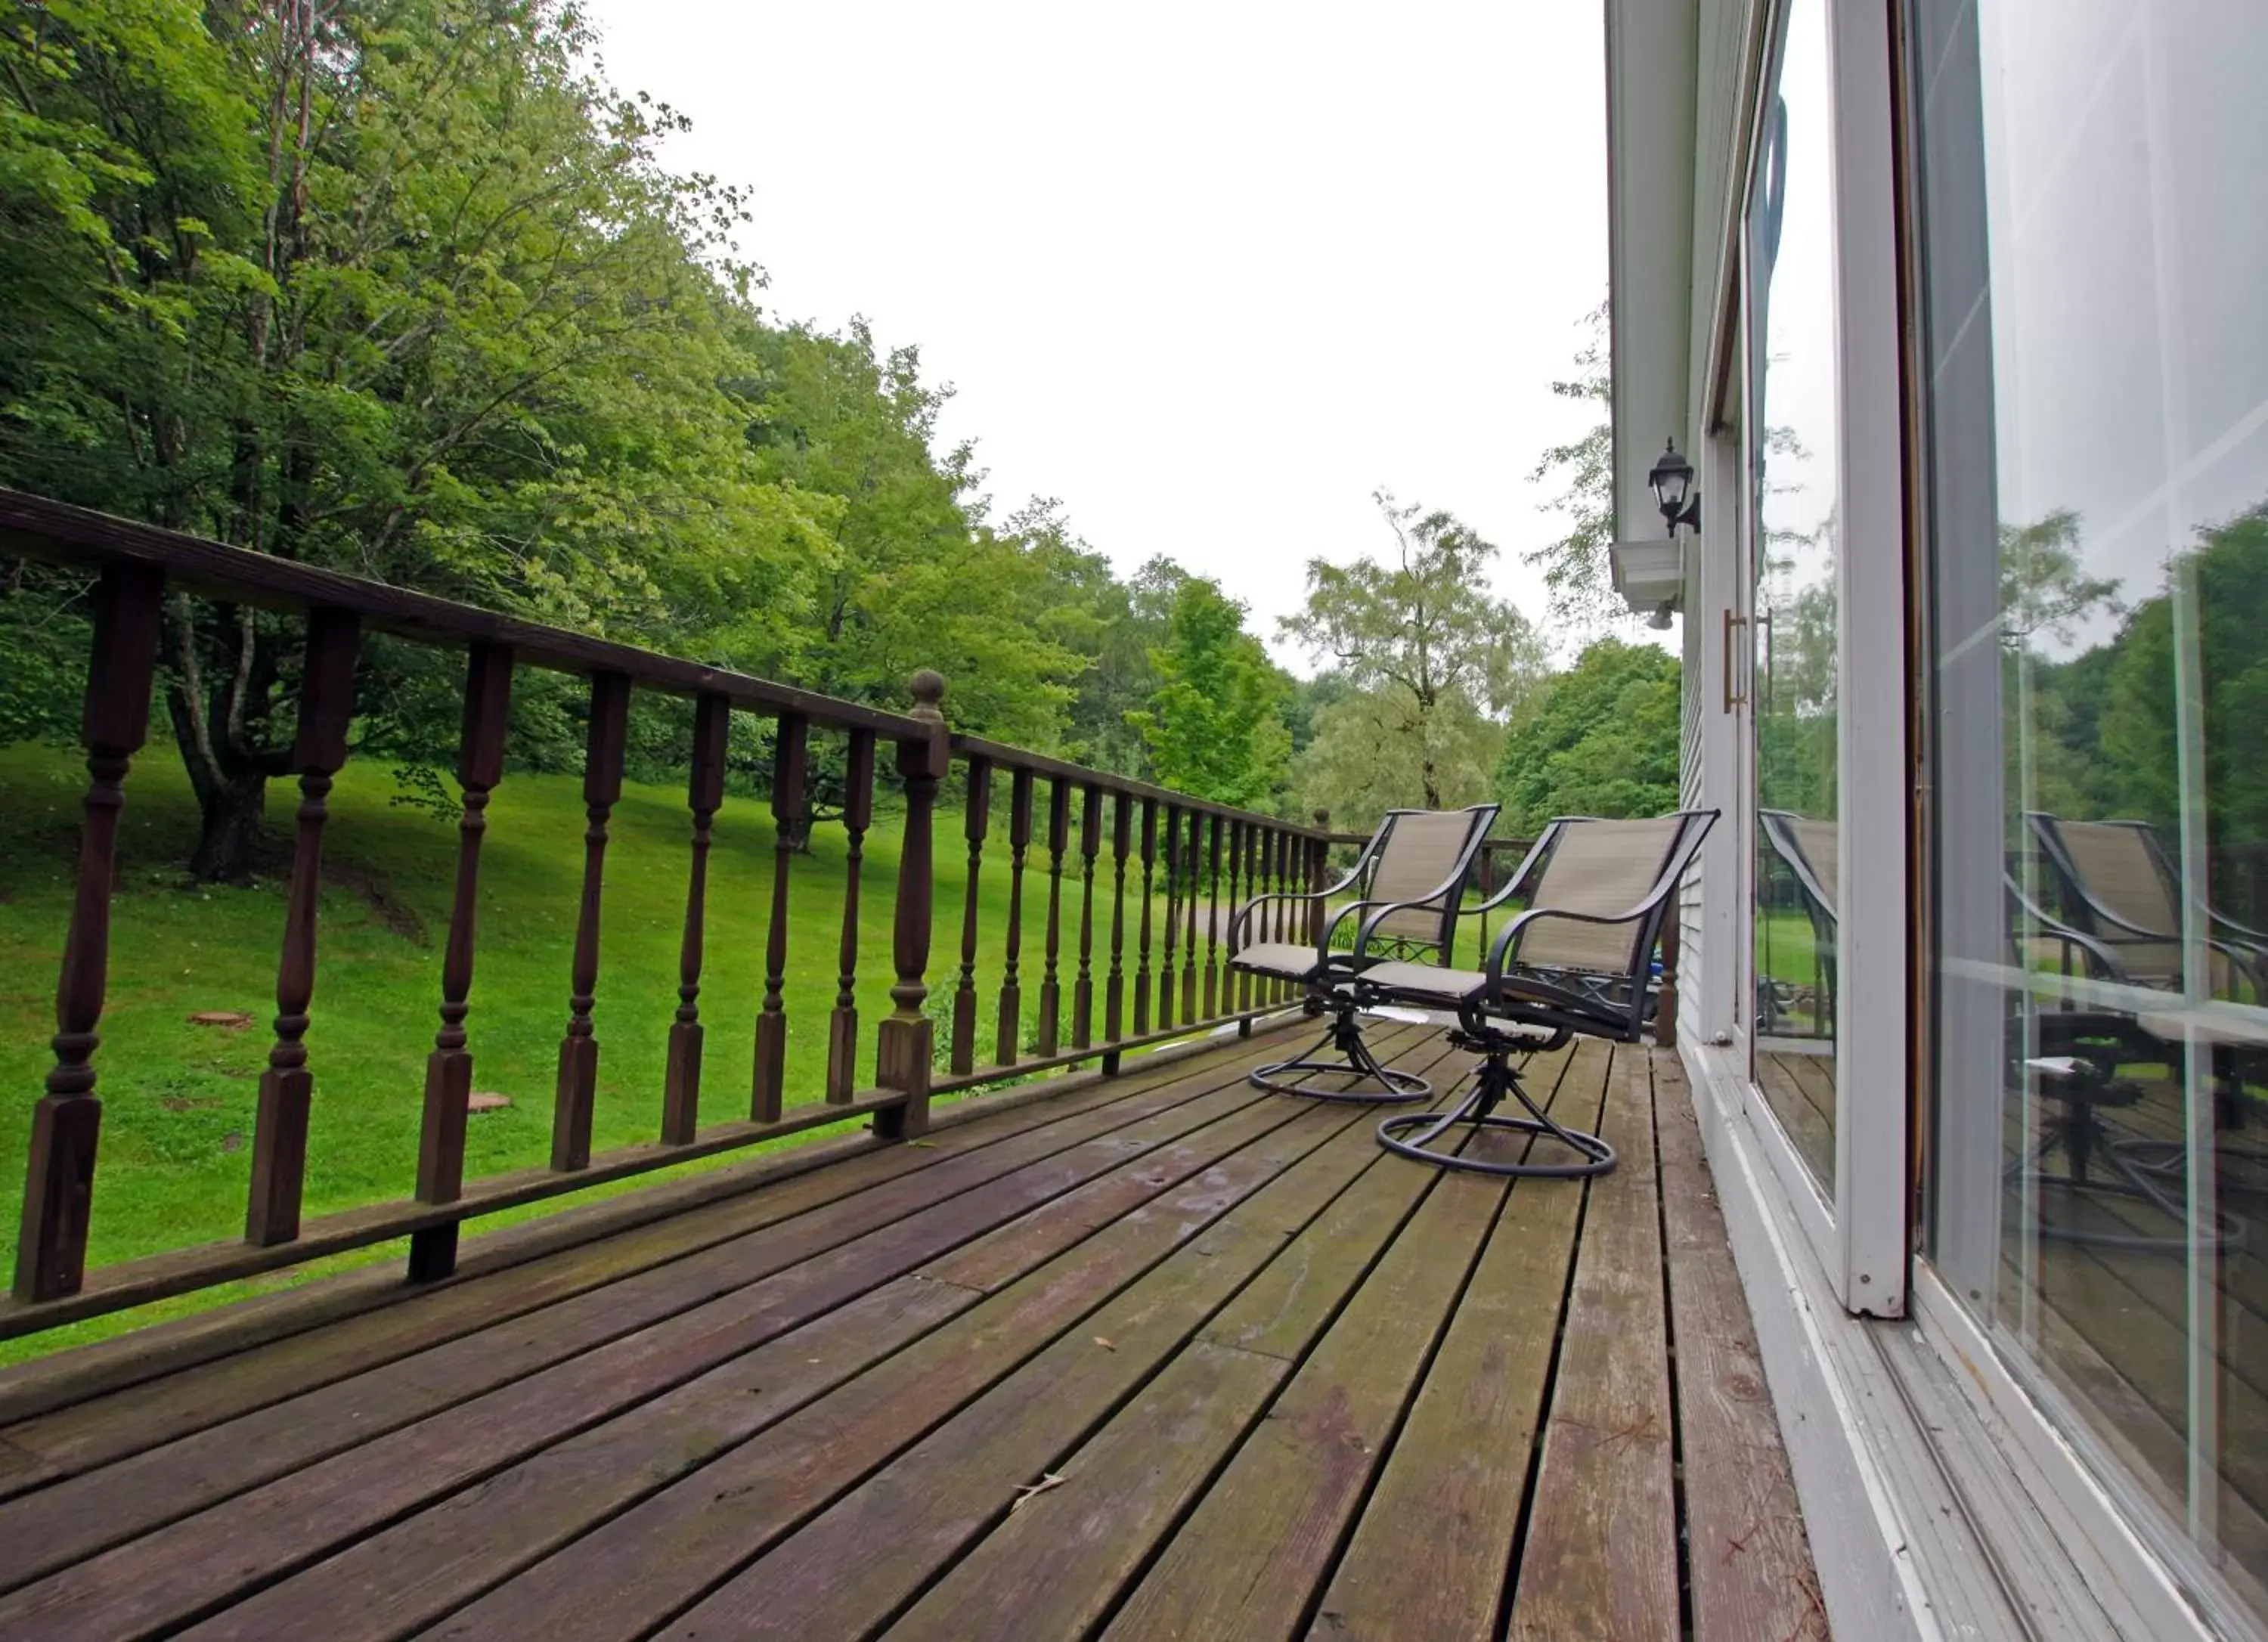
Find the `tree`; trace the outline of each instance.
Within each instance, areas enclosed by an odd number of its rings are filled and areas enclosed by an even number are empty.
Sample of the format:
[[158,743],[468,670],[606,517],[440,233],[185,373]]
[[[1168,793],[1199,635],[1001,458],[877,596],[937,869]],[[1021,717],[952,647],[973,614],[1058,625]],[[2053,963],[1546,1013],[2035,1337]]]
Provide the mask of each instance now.
[[1652,816],[1676,808],[1679,792],[1680,663],[1656,646],[1604,637],[1587,646],[1571,668],[1548,681],[1508,740],[1498,779],[1508,828],[1530,836],[1557,815],[1581,814],[1611,817]]
[[[757,475],[745,436],[750,409],[732,392],[756,270],[732,253],[743,211],[733,190],[661,169],[655,144],[683,122],[664,107],[617,96],[583,70],[589,38],[565,0],[258,0],[201,7],[187,0],[15,2],[0,13],[0,271],[12,325],[0,379],[0,480],[274,554],[591,627],[717,630],[741,654],[781,649],[806,595],[806,565],[825,555],[827,514]],[[249,870],[269,778],[285,766],[297,630],[259,613],[177,599],[171,608],[163,702],[204,814],[193,871],[225,879]],[[379,722],[372,738],[416,743],[422,727]]]
[[1587,335],[1575,357],[1576,375],[1549,384],[1554,395],[1582,405],[1596,418],[1572,441],[1547,447],[1528,475],[1531,482],[1560,487],[1546,509],[1563,517],[1567,527],[1561,536],[1522,556],[1526,563],[1543,571],[1553,616],[1581,630],[1626,623],[1631,617],[1611,583],[1609,550],[1614,539],[1614,486],[1609,306],[1603,302],[1583,318]]
[[1368,832],[1389,809],[1413,806],[1430,790],[1429,807],[1454,807],[1483,801],[1491,795],[1506,730],[1464,694],[1447,696],[1432,715],[1424,737],[1410,734],[1408,701],[1391,690],[1344,692],[1328,698],[1314,711],[1312,735],[1297,761],[1295,785],[1302,811],[1327,810],[1336,828]]
[[1291,741],[1280,713],[1287,692],[1284,680],[1259,642],[1244,627],[1246,606],[1225,597],[1218,583],[1183,576],[1174,594],[1165,644],[1151,652],[1150,662],[1159,682],[1146,710],[1129,716],[1140,730],[1160,782],[1218,803],[1259,808],[1278,791],[1285,771]]
[[1359,717],[1345,711],[1328,717],[1316,739],[1321,744],[1336,724],[1342,736],[1366,724],[1408,761],[1411,784],[1396,801],[1438,809],[1458,787],[1457,771],[1470,763],[1476,740],[1484,739],[1527,697],[1543,667],[1543,646],[1516,607],[1491,594],[1483,584],[1498,550],[1446,512],[1402,504],[1382,490],[1374,497],[1395,542],[1395,556],[1387,564],[1366,558],[1344,568],[1319,558],[1308,562],[1307,608],[1282,622],[1281,630],[1314,654],[1329,658],[1366,703]]

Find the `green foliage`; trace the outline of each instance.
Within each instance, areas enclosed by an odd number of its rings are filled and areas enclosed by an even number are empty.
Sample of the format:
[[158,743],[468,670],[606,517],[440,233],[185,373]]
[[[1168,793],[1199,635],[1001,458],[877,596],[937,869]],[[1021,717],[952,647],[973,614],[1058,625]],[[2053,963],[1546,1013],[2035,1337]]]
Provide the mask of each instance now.
[[1245,605],[1227,599],[1211,579],[1186,578],[1174,593],[1166,644],[1150,653],[1158,684],[1146,710],[1129,716],[1144,736],[1157,777],[1167,785],[1220,803],[1252,807],[1263,804],[1280,784],[1291,743],[1279,711],[1287,690],[1261,644],[1244,630]]
[[1628,622],[1631,615],[1610,583],[1610,549],[1614,538],[1614,489],[1609,306],[1603,302],[1584,318],[1586,339],[1575,357],[1575,376],[1550,383],[1553,394],[1584,406],[1596,417],[1575,440],[1547,447],[1528,475],[1531,482],[1559,486],[1548,508],[1561,516],[1567,527],[1559,537],[1523,555],[1526,563],[1543,571],[1554,618],[1583,630]]
[[1676,808],[1679,786],[1680,665],[1675,658],[1654,646],[1609,637],[1594,641],[1567,671],[1552,678],[1513,729],[1498,775],[1498,790],[1505,806],[1504,826],[1515,834],[1531,835],[1555,816],[1572,814],[1623,817],[1654,815]]
[[[1432,808],[1465,801],[1476,770],[1483,785],[1497,755],[1501,719],[1525,702],[1544,669],[1542,643],[1515,606],[1490,593],[1485,580],[1498,550],[1447,512],[1403,505],[1383,490],[1374,497],[1397,547],[1394,560],[1338,566],[1319,558],[1308,562],[1307,607],[1281,623],[1282,630],[1334,666],[1354,697],[1319,714],[1302,765],[1302,799],[1353,828],[1366,825],[1388,806],[1413,804]],[[1359,767],[1365,750],[1385,766],[1381,776],[1366,776]]]

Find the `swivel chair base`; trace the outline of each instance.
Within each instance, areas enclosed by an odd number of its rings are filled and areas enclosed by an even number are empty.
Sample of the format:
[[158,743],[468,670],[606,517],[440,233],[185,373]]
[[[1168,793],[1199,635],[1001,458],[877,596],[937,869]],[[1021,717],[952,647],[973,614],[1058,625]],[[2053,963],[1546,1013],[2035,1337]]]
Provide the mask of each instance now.
[[[1430,1098],[1435,1091],[1426,1079],[1384,1066],[1365,1043],[1352,1000],[1335,1000],[1329,1007],[1334,1020],[1323,1037],[1300,1057],[1261,1066],[1248,1075],[1249,1083],[1269,1092],[1339,1103],[1379,1105],[1400,1103]],[[1320,1086],[1318,1079],[1342,1079],[1343,1087]],[[1321,1058],[1326,1049],[1336,1049],[1340,1059]]]
[[[2213,1228],[2183,1233],[2188,1210],[2145,1171],[2150,1167],[2130,1154],[2133,1142],[2118,1138],[2097,1112],[2098,1107],[2132,1104],[2139,1093],[2132,1085],[2110,1079],[2083,1059],[2074,1059],[2059,1091],[2066,1109],[2043,1123],[2038,1141],[2006,1167],[2005,1178],[2011,1189],[2028,1186],[2036,1193],[2085,1205],[2089,1200],[2115,1199],[2139,1204],[2176,1228],[2164,1234],[2108,1226],[2100,1229],[2052,1222],[2043,1213],[2036,1232],[2043,1240],[2154,1254],[2225,1250],[2243,1246],[2245,1222],[2216,1209]],[[2051,1173],[2041,1166],[2058,1152],[2063,1155],[2067,1173]],[[2092,1172],[2098,1160],[2109,1166],[2109,1176]]]
[[[1535,1046],[1507,1034],[1461,1029],[1449,1035],[1453,1045],[1482,1050],[1484,1057],[1475,1070],[1470,1091],[1460,1103],[1444,1111],[1399,1115],[1382,1121],[1376,1130],[1381,1145],[1388,1151],[1448,1169],[1511,1178],[1581,1179],[1610,1173],[1618,1161],[1614,1149],[1596,1135],[1559,1125],[1530,1100],[1508,1059],[1510,1054]],[[1573,1152],[1580,1160],[1499,1162],[1439,1148],[1460,1124],[1475,1133],[1484,1128],[1513,1131],[1557,1143]],[[1528,1114],[1528,1117],[1497,1116],[1494,1110],[1509,1093]]]

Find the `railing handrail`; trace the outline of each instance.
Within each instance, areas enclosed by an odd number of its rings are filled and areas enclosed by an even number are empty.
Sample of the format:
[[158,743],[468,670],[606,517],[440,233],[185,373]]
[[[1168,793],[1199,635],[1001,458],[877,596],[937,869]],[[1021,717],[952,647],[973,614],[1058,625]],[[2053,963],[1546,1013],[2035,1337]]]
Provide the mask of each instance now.
[[350,610],[363,618],[364,628],[431,644],[493,644],[509,646],[519,659],[571,674],[621,673],[643,687],[680,696],[718,695],[740,706],[796,714],[829,730],[866,729],[892,740],[923,736],[927,727],[912,717],[639,647],[578,633],[476,606],[0,488],[0,549],[50,563],[95,564],[124,560],[165,571],[173,589],[265,608]]
[[1330,843],[1338,836],[1287,819],[1236,807],[1056,757],[955,732],[950,740],[955,757],[985,759],[999,769],[1025,770],[1051,778],[1058,777],[1086,786],[1195,814],[1256,824],[1292,834],[1314,843]]

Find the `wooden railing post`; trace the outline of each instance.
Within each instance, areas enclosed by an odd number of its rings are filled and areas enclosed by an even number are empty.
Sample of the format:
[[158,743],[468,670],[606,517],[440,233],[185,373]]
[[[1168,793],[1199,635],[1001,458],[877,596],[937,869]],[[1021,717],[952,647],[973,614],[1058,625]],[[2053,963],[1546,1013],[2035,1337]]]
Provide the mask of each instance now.
[[1220,1013],[1220,816],[1215,815],[1207,819],[1205,828],[1205,936],[1204,1009],[1206,1020]]
[[1050,781],[1048,843],[1049,863],[1044,963],[1040,1000],[1037,1051],[1042,1058],[1056,1055],[1060,1043],[1060,1009],[1059,957],[1061,926],[1061,883],[1064,854],[1068,849],[1071,786],[1068,778],[1057,775]]
[[1094,880],[1101,830],[1101,791],[1090,783],[1084,790],[1080,820],[1081,895],[1078,964],[1073,992],[1072,1042],[1075,1049],[1086,1049],[1092,1042],[1094,990],[1093,960]]
[[1167,901],[1160,967],[1158,978],[1156,1027],[1162,1032],[1174,1022],[1174,997],[1177,982],[1175,956],[1181,923],[1180,886],[1182,813],[1179,807],[1169,804],[1165,807],[1162,844]]
[[[1244,822],[1240,851],[1244,865],[1243,901],[1250,901],[1262,893],[1258,870],[1257,841],[1260,830],[1257,822]],[[1265,908],[1255,911],[1250,924],[1245,929],[1241,945],[1246,946],[1266,940]],[[1250,1012],[1254,1002],[1254,976],[1248,970],[1238,973],[1238,1007],[1241,1012]]]
[[571,986],[571,1017],[560,1050],[556,1091],[550,1167],[559,1172],[580,1170],[589,1164],[600,1050],[593,1022],[598,968],[604,863],[611,809],[621,799],[631,681],[622,673],[601,673],[592,677],[583,794],[586,806],[585,860]]
[[669,1033],[660,1140],[673,1145],[688,1145],[696,1138],[704,1033],[699,1020],[697,1003],[704,953],[706,874],[714,817],[723,800],[731,703],[720,695],[703,695],[696,700],[687,799],[692,819],[689,877],[681,951],[680,1002]]
[[897,887],[894,951],[897,979],[890,991],[895,1009],[878,1031],[878,1085],[904,1094],[904,1104],[875,1113],[875,1132],[887,1138],[915,1138],[926,1131],[935,1029],[924,1011],[934,892],[932,827],[935,794],[950,762],[950,746],[940,706],[946,683],[939,674],[924,669],[910,681],[916,704],[912,716],[931,726],[926,738],[898,743],[897,763],[905,788],[906,814]]
[[1662,926],[1658,946],[1663,972],[1658,987],[1653,1035],[1655,1046],[1663,1049],[1675,1049],[1676,1042],[1676,1027],[1679,1002],[1678,983],[1682,942],[1681,916],[1683,910],[1674,892]]
[[301,792],[276,990],[276,1040],[260,1084],[246,1230],[247,1242],[266,1247],[295,1240],[300,1223],[313,1086],[305,1042],[314,983],[323,833],[334,777],[347,758],[360,637],[360,617],[350,612],[327,609],[310,614],[292,757]]
[[1025,864],[1033,830],[1034,777],[1030,770],[1020,769],[1013,772],[1011,787],[1010,834],[1011,861],[1010,895],[1003,978],[998,1001],[996,1062],[1011,1065],[1021,1057],[1022,1035],[1020,966]]
[[1192,810],[1189,814],[1185,860],[1189,884],[1184,902],[1185,935],[1182,985],[1181,1019],[1185,1025],[1193,1024],[1198,1018],[1197,964],[1197,908],[1204,887],[1203,835],[1206,819],[1203,813]]
[[1234,921],[1241,902],[1240,872],[1244,822],[1233,819],[1226,826],[1226,854],[1229,873],[1228,901],[1220,916],[1226,948],[1220,1002],[1222,1014],[1235,1012],[1238,1007],[1236,999],[1238,978],[1233,964],[1239,945]]
[[756,1025],[750,1108],[752,1122],[777,1123],[783,1111],[787,1024],[784,1001],[791,880],[796,835],[806,813],[807,720],[799,714],[786,713],[777,720],[770,803],[775,826],[774,866],[767,938],[765,989]]
[[968,1075],[974,1068],[977,1005],[976,976],[979,928],[980,878],[983,848],[989,827],[991,775],[990,761],[980,756],[969,758],[964,816],[967,862],[959,977],[954,1000],[949,1066],[954,1075]]
[[116,560],[102,570],[83,713],[82,737],[89,774],[72,910],[58,982],[54,1065],[33,1111],[14,1286],[18,1300],[43,1300],[76,1293],[83,1281],[101,1113],[92,1062],[106,993],[111,897],[122,788],[133,755],[144,745],[164,591],[162,572]]
[[[1128,858],[1130,851],[1132,801],[1123,792],[1115,795],[1112,805],[1112,843],[1113,881],[1111,908],[1109,960],[1106,987],[1104,1038],[1114,1043],[1125,1035],[1123,951],[1125,927],[1125,895]],[[1115,1053],[1105,1057],[1103,1069],[1107,1075],[1117,1071],[1119,1058]]]
[[[479,897],[479,859],[490,792],[502,778],[513,662],[510,647],[481,642],[469,651],[458,773],[462,796],[456,880],[442,976],[441,1027],[429,1058],[422,1127],[416,1197],[421,1203],[444,1205],[461,1195],[467,1122],[473,1064],[465,1027],[474,970]],[[409,1264],[411,1281],[436,1281],[453,1272],[458,1237],[457,1221],[413,1233]]]
[[829,1046],[827,1100],[845,1104],[854,1098],[856,1082],[858,1016],[855,996],[864,836],[871,825],[875,763],[875,737],[871,731],[857,730],[850,733],[843,818],[847,836],[845,896],[840,942],[838,990],[829,1024]]

